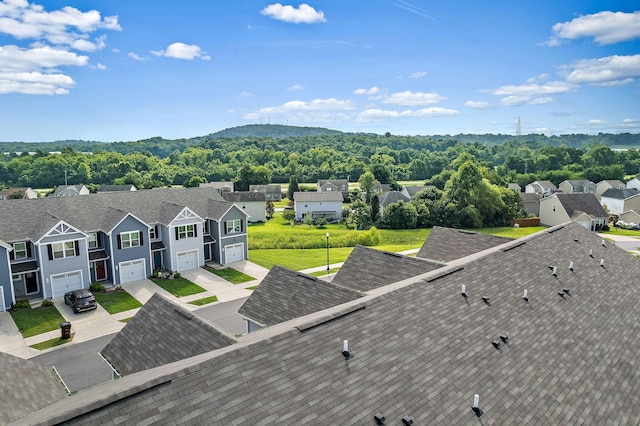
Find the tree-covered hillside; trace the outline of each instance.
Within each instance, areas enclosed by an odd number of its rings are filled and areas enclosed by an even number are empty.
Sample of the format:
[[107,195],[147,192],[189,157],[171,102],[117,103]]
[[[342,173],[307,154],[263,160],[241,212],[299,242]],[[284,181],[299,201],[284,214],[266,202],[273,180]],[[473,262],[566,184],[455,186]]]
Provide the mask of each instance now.
[[279,139],[283,138],[313,136],[336,135],[343,133],[338,131],[317,127],[304,127],[281,125],[269,125],[271,124],[261,125],[255,124],[230,128],[208,135],[208,138],[241,138],[250,137]]

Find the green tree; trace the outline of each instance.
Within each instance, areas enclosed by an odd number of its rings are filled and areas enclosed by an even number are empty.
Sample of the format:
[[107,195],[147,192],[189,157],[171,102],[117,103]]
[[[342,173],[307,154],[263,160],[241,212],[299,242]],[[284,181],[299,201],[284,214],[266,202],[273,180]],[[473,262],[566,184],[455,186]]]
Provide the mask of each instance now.
[[380,205],[380,201],[379,196],[376,192],[371,196],[370,205],[371,215],[371,219],[372,223],[377,223],[375,222],[379,219]]
[[208,181],[204,178],[199,176],[192,176],[192,177],[186,180],[183,184],[184,187],[198,187],[200,183],[205,183]]
[[372,225],[371,218],[370,206],[361,200],[357,200],[350,204],[350,221],[356,225],[358,229],[367,229]]
[[365,199],[367,204],[369,204],[371,200],[372,191],[374,187],[375,183],[375,176],[371,171],[367,171],[360,176],[359,181],[360,190],[365,194]]
[[287,193],[287,197],[290,201],[294,201],[293,200],[294,193],[299,191],[299,188],[297,176],[293,175],[291,175],[289,179],[289,183]]
[[293,210],[285,209],[282,213],[282,218],[287,222],[292,223],[295,219],[295,211]]
[[267,219],[271,219],[273,217],[275,210],[274,205],[272,201],[268,200],[266,203],[265,210]]
[[389,229],[412,229],[416,228],[418,214],[416,207],[412,204],[399,201],[385,207],[380,221],[381,227]]

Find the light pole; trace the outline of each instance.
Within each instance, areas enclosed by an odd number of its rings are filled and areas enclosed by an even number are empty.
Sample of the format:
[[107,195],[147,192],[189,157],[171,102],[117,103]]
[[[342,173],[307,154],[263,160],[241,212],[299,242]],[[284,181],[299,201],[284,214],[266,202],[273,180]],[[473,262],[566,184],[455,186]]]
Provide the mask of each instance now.
[[329,233],[327,232],[325,236],[326,236],[326,248],[327,266],[327,275],[330,271],[330,267],[329,248]]

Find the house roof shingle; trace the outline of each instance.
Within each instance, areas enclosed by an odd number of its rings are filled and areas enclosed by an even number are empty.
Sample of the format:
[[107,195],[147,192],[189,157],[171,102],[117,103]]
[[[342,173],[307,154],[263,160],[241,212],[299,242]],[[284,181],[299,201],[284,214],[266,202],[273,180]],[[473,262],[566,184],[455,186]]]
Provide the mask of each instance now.
[[554,194],[562,205],[569,217],[572,217],[576,211],[583,212],[592,217],[599,218],[608,217],[608,215],[594,194],[576,193],[578,194]]
[[637,189],[633,188],[626,188],[622,189],[618,188],[609,188],[601,194],[602,197],[609,198],[624,200],[636,195],[640,193]]
[[259,324],[269,326],[313,313],[363,297],[361,293],[337,285],[333,282],[329,282],[276,265],[270,271],[257,288],[239,309],[238,313]]
[[[601,237],[572,222],[502,245],[409,280],[383,288],[379,292],[296,321],[280,324],[242,338],[236,345],[129,376],[83,392],[25,418],[23,423],[45,421],[55,423],[73,419],[72,424],[171,422],[222,424],[239,423],[261,425],[277,422],[292,424],[373,424],[372,416],[381,411],[390,424],[400,423],[402,416],[411,416],[417,424],[555,424],[637,424],[640,417],[640,315],[639,260],[614,245],[601,246]],[[470,409],[474,394],[480,395],[481,419]],[[349,340],[349,359],[342,355],[342,340]],[[461,284],[466,285],[466,299],[460,295]],[[523,289],[528,289],[528,303],[522,300]],[[558,267],[557,277],[550,272],[552,264]],[[503,344],[499,336],[509,336]],[[501,343],[497,350],[491,341]]]
[[409,203],[410,199],[399,191],[390,191],[382,194],[379,199],[380,205],[387,206],[393,203],[400,201]]
[[222,195],[225,200],[231,202],[266,202],[266,197],[264,192],[247,192],[243,191],[241,192],[233,192],[223,193]]
[[435,226],[434,227],[418,252],[417,257],[445,262],[449,262],[505,243],[513,239],[464,230]]
[[120,374],[130,374],[188,358],[207,352],[227,346],[235,342],[233,338],[184,308],[156,292],[130,321],[105,347],[101,353],[114,367]]
[[324,192],[294,192],[294,201],[301,202],[313,202],[318,201],[323,202],[343,201],[343,196],[341,192],[337,191],[326,191]]

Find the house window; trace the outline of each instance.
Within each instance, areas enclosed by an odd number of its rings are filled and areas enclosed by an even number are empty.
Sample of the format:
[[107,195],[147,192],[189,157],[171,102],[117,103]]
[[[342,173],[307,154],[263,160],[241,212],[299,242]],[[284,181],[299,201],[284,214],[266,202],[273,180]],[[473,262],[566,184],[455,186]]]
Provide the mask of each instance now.
[[132,231],[130,232],[124,232],[120,234],[120,248],[124,249],[128,248],[137,247],[141,245],[140,231]]
[[159,238],[158,227],[158,225],[154,225],[150,230],[150,237],[151,239],[155,239]]
[[241,227],[241,220],[239,219],[234,219],[236,220],[231,220],[226,222],[226,233],[229,234],[234,233],[238,233],[242,232]]
[[28,257],[27,250],[26,242],[18,242],[13,244],[14,258],[15,259],[23,259]]
[[192,225],[178,226],[177,229],[177,239],[179,239],[192,238],[196,236],[195,231],[195,225],[191,224]]
[[74,241],[68,241],[70,242],[58,243],[54,243],[51,245],[52,249],[53,259],[58,259],[76,256],[76,250]]
[[209,221],[207,220],[206,219],[203,223],[203,233],[204,235],[208,235],[210,234],[209,227]]
[[97,233],[89,233],[88,236],[88,248],[90,249],[94,249],[98,247]]

